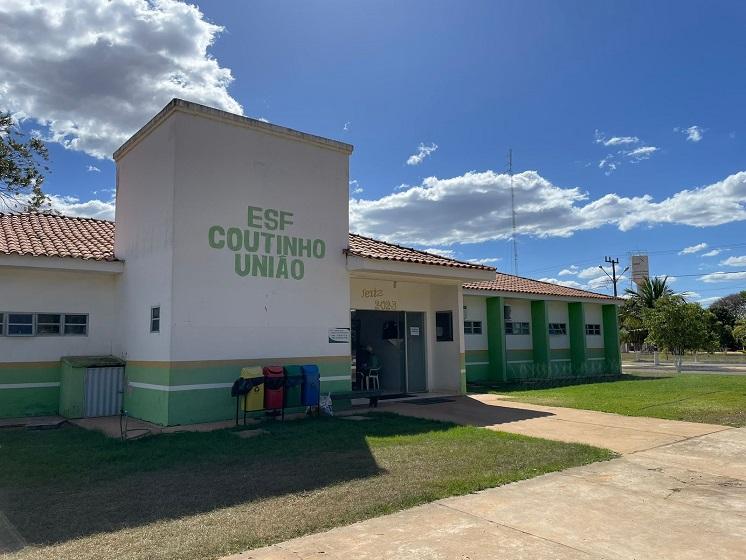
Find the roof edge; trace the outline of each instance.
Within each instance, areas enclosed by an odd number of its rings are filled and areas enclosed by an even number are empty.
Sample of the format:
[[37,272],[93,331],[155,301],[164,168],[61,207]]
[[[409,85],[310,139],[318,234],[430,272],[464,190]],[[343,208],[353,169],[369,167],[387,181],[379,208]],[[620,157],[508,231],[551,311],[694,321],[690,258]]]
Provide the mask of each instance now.
[[113,153],[113,159],[117,161],[153,131],[159,125],[175,112],[182,112],[234,124],[280,136],[314,144],[320,147],[342,152],[348,155],[353,152],[355,146],[343,142],[304,132],[252,118],[178,98],[173,98],[170,102],[127,140]]
[[[496,268],[485,265],[478,264],[443,256],[409,247],[403,246],[356,233],[349,232],[349,235],[358,237],[378,243],[384,244],[388,246],[415,252],[424,255],[457,263],[468,268],[497,272]],[[348,247],[344,252],[365,258],[369,258],[379,260],[401,260],[399,259],[387,259],[383,257],[374,257],[356,252],[352,250]],[[447,264],[433,263],[419,263],[434,266],[448,266]]]

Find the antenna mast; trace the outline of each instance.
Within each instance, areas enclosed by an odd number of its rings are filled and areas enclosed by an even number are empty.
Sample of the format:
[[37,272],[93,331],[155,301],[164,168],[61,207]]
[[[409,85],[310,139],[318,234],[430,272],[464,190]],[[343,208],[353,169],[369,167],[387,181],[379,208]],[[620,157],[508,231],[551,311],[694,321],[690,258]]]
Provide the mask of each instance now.
[[510,183],[511,199],[512,229],[513,273],[517,275],[518,269],[518,255],[516,235],[516,222],[515,199],[515,194],[513,181],[512,162],[512,148],[508,150],[508,171]]

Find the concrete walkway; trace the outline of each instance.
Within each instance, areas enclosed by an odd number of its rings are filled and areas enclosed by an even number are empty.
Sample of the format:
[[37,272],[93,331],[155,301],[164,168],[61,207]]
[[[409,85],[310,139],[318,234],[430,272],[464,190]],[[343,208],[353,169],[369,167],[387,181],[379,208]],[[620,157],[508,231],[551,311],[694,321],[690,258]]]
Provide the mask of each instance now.
[[581,441],[615,449],[625,455],[615,460],[579,467],[460,497],[451,498],[348,526],[232,556],[231,560],[306,559],[476,560],[497,558],[542,560],[587,559],[677,559],[746,560],[746,428],[738,429],[548,407],[530,406],[482,396],[478,398],[458,398],[448,403],[421,405],[400,402],[381,408],[424,417],[451,419],[474,425],[568,441]]

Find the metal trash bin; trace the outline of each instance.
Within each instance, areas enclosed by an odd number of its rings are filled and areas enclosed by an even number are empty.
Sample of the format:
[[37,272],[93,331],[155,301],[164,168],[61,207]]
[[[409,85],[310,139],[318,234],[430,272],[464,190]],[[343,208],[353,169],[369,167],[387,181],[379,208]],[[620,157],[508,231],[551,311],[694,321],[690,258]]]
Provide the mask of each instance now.
[[302,387],[301,400],[303,406],[318,406],[320,399],[320,372],[318,366],[314,364],[301,365],[301,369],[304,379]]
[[242,411],[258,411],[264,409],[264,376],[261,366],[253,366],[247,367],[241,369],[240,377],[246,379],[250,379],[253,386],[248,393],[244,394],[242,400]]
[[284,398],[284,375],[283,366],[273,365],[263,367],[263,374],[265,379],[264,390],[264,408],[268,410],[279,410],[283,408]]
[[301,404],[301,388],[303,381],[303,376],[301,370],[301,366],[297,365],[284,365],[285,381],[285,407],[290,408],[303,406]]

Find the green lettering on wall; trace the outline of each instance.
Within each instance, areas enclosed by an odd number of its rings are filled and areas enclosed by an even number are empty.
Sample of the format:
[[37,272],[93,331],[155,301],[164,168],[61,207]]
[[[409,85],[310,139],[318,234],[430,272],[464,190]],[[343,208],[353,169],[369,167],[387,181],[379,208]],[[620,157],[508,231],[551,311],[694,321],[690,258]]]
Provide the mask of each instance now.
[[[222,249],[225,245],[225,230],[220,226],[215,225],[215,226],[210,227],[208,234],[208,240],[210,247],[217,249]],[[217,239],[219,235],[221,238]]]

